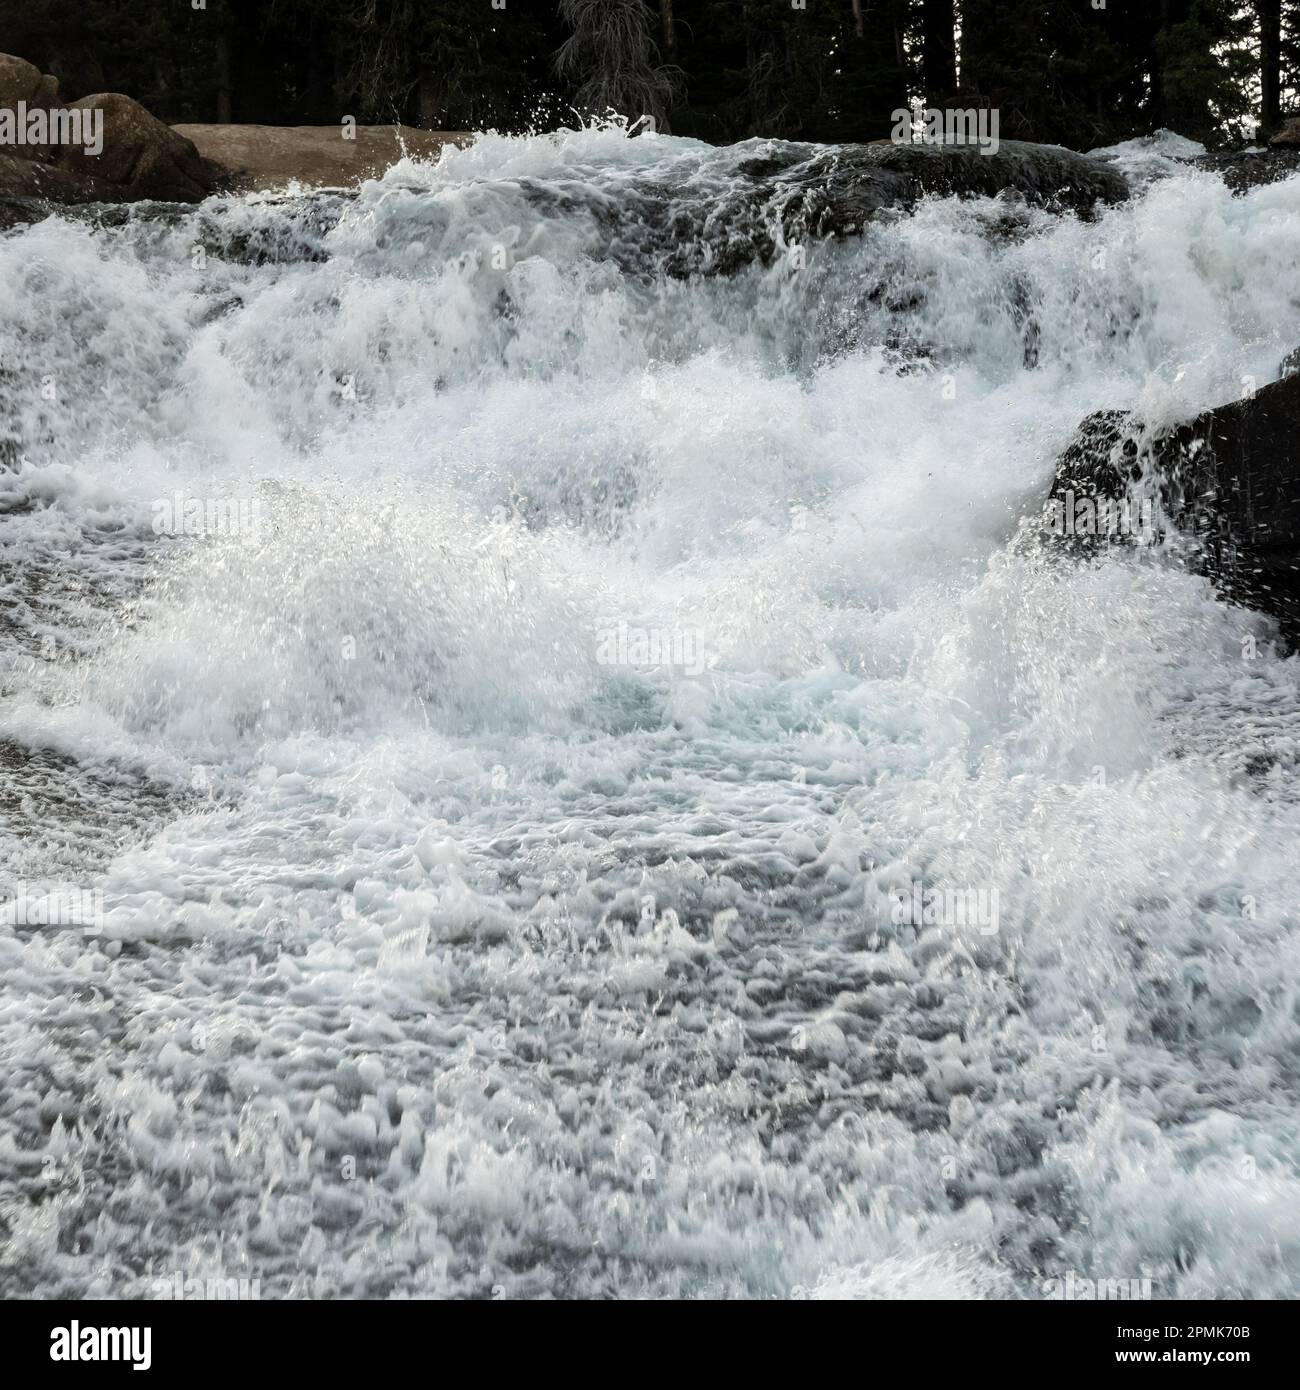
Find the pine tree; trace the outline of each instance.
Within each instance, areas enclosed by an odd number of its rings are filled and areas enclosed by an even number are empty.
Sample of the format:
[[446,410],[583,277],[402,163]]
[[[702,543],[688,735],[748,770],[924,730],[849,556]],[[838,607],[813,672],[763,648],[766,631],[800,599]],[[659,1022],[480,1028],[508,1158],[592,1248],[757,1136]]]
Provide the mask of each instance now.
[[[651,36],[654,17],[644,0],[560,0],[559,12],[571,31],[555,58],[555,69],[558,76],[573,87],[576,104],[597,116],[613,110],[633,120],[648,115],[662,131],[669,129],[669,114],[680,88],[676,73],[660,61],[659,51]],[[659,22],[671,24],[671,9],[666,22],[661,14]]]
[[1295,102],[1300,75],[1300,0],[1033,0],[558,0],[556,5],[511,2],[504,12],[483,0],[212,0],[202,10],[150,0],[115,0],[111,8],[69,0],[0,0],[0,45],[59,77],[68,99],[103,90],[125,90],[164,119],[324,124],[350,113],[362,121],[401,121],[445,128],[543,129],[610,106],[631,118],[653,115],[660,128],[724,143],[756,136],[813,141],[863,141],[889,135],[894,110],[920,97],[930,106],[985,105],[998,109],[1001,135],[1087,148],[1164,126],[1213,144],[1230,139],[1256,114],[1267,134]]
[[1279,32],[1279,119],[1296,114],[1300,105],[1300,0],[1281,0]]
[[1222,143],[1252,110],[1249,83],[1254,62],[1248,46],[1250,16],[1231,0],[1159,0],[1160,25],[1152,44],[1154,62],[1150,115],[1152,123],[1211,144]]

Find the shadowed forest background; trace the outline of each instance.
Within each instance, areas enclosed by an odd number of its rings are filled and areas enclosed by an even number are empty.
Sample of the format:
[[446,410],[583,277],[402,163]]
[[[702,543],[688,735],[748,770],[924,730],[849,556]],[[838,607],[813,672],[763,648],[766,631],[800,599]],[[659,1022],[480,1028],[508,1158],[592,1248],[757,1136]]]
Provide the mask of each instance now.
[[654,115],[661,129],[722,143],[758,136],[820,141],[858,141],[889,136],[892,111],[918,98],[929,105],[992,106],[1001,112],[1001,135],[1088,148],[1165,126],[1215,146],[1274,129],[1291,108],[1300,66],[1300,0],[791,0],[428,0],[117,0],[109,7],[81,0],[0,0],[0,47],[59,77],[65,100],[100,91],[128,92],[165,120],[325,125],[348,113],[363,122],[401,121],[426,128],[536,131],[595,114]]

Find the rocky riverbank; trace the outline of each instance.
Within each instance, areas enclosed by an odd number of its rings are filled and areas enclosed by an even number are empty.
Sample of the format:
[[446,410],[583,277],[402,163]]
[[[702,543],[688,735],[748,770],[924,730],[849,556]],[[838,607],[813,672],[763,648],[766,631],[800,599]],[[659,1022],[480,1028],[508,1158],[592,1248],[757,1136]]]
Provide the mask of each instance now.
[[[0,198],[34,199],[60,204],[153,200],[195,203],[216,190],[268,190],[292,185],[346,187],[379,175],[403,157],[434,159],[445,147],[473,139],[469,132],[428,132],[401,126],[360,126],[346,120],[337,125],[288,127],[197,124],[165,125],[127,95],[102,94],[63,104],[56,80],[22,59],[0,54],[0,110],[103,114],[102,150],[94,153],[77,143],[19,140],[0,148]],[[744,222],[754,209],[766,216],[773,198],[781,202],[781,222],[792,235],[849,235],[882,209],[906,207],[929,194],[972,196],[1013,193],[1033,203],[1087,212],[1098,202],[1115,202],[1128,195],[1126,179],[1106,163],[1061,148],[1006,142],[992,155],[973,147],[869,145],[833,147],[754,141],[755,157],[743,166],[744,182],[721,214]],[[741,263],[772,250],[760,235],[736,257]]]
[[[0,113],[9,113],[8,138],[0,134],[0,203],[8,206],[8,216],[0,209],[0,225],[25,220],[23,202],[38,206],[153,201],[195,204],[215,192],[266,190],[294,185],[348,187],[379,175],[404,156],[433,160],[446,145],[463,143],[472,138],[467,132],[428,132],[397,125],[368,127],[347,123],[324,127],[277,127],[253,125],[166,125],[130,97],[115,93],[92,95],[67,104],[61,99],[58,81],[20,58],[0,53]],[[83,130],[97,132],[93,142],[82,138]]]
[[194,144],[151,115],[142,105],[119,93],[92,95],[70,103],[61,102],[57,80],[20,59],[0,53],[0,113],[9,115],[0,149],[0,199],[28,199],[62,205],[146,200],[197,202],[220,187],[225,171],[201,157]]
[[352,187],[367,178],[379,177],[399,159],[435,160],[445,147],[466,144],[473,138],[470,132],[432,132],[401,125],[371,126],[308,126],[284,127],[253,125],[183,124],[172,127],[173,131],[193,144],[201,157],[223,169],[228,187],[235,191],[270,191],[294,184],[309,187]]

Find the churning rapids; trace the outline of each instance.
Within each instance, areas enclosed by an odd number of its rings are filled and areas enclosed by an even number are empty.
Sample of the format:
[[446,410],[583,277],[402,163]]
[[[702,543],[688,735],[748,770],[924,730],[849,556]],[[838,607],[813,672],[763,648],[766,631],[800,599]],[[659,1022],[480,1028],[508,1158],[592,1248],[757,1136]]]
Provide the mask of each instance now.
[[[1297,937],[1297,665],[1269,645],[1267,626],[1147,549],[1084,564],[1047,554],[1025,535],[1075,425],[1100,406],[1178,420],[1272,379],[1300,333],[1300,178],[1232,196],[1215,174],[1176,168],[1092,221],[985,200],[930,199],[853,237],[713,275],[666,272],[672,242],[729,235],[710,217],[760,143],[728,150],[603,130],[481,142],[345,194],[210,199],[198,208],[70,213],[0,234],[1,896],[102,892],[98,925],[0,925],[0,1289],[37,1295],[149,1297],[161,1278],[258,1278],[262,1296],[793,1296],[1043,1298],[1062,1279],[1149,1280],[1155,1298],[1294,1297],[1300,1268],[1300,941]],[[997,892],[996,931],[898,924],[892,894],[913,884]],[[155,525],[177,499],[239,499],[256,524],[204,538]]]

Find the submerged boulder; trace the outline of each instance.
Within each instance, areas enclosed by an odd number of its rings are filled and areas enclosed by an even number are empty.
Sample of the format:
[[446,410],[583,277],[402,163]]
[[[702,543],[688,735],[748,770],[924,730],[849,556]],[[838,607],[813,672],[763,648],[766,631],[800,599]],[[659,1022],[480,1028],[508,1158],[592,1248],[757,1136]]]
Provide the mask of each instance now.
[[[1089,216],[1099,204],[1123,202],[1132,191],[1123,173],[1105,161],[1057,147],[1003,140],[995,151],[985,152],[975,145],[877,142],[873,144],[833,146],[754,140],[753,153],[741,156],[732,186],[720,193],[716,188],[700,189],[701,206],[693,207],[689,190],[630,190],[625,216],[638,222],[638,232],[661,241],[669,274],[732,273],[755,261],[768,263],[791,247],[828,238],[841,239],[861,233],[873,218],[891,211],[907,211],[928,196],[1008,197],[1016,202]],[[673,207],[672,219],[657,224],[651,197],[670,192],[660,205]]]
[[833,229],[887,205],[914,201],[927,195],[986,196],[1013,194],[1032,204],[1083,213],[1091,212],[1098,203],[1120,202],[1129,196],[1129,183],[1120,170],[1105,161],[1057,146],[1003,140],[994,150],[968,144],[890,143],[835,147],[816,158],[806,169],[788,171],[789,182],[817,188],[833,220]]
[[1043,531],[1079,550],[1172,539],[1193,568],[1210,576],[1225,598],[1274,616],[1290,641],[1300,640],[1300,375],[1293,374],[1176,427],[1150,431],[1129,412],[1107,411],[1088,417],[1060,459],[1043,518]]

